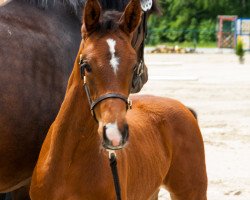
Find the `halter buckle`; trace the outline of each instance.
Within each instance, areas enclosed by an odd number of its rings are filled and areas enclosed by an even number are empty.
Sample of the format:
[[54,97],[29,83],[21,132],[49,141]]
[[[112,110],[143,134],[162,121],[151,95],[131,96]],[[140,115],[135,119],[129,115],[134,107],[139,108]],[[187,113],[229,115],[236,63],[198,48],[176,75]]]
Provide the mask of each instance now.
[[94,111],[95,110],[91,109],[91,114],[94,118],[95,116]]
[[144,71],[143,68],[143,64],[144,64],[142,60],[141,61],[138,68],[137,75],[140,76],[142,75]]
[[114,157],[116,157],[116,154],[114,150],[107,150],[109,154],[109,158],[110,160],[113,153]]
[[83,78],[84,86],[86,83],[86,76],[84,74]]

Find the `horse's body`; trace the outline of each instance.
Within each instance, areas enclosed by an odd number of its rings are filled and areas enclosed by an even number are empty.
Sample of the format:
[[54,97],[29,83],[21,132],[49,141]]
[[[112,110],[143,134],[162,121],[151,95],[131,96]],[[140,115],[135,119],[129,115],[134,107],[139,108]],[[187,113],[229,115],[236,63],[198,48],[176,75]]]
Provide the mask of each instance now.
[[44,142],[33,174],[30,193],[32,200],[78,200],[82,199],[89,200],[112,200],[116,198],[111,171],[109,167],[107,150],[117,150],[118,168],[122,193],[122,200],[136,200],[157,199],[157,194],[161,185],[170,191],[173,200],[206,200],[207,180],[205,162],[204,147],[197,121],[189,109],[177,101],[165,98],[149,96],[133,96],[133,109],[126,112],[130,105],[127,98],[131,90],[131,85],[135,65],[137,60],[135,51],[131,45],[134,32],[140,23],[141,14],[139,0],[131,0],[124,12],[114,16],[111,22],[109,17],[112,13],[101,14],[101,8],[97,0],[88,0],[84,8],[82,32],[83,37],[73,71],[69,80],[65,97],[59,112],[48,133]]
[[[180,103],[171,99],[149,96],[135,96],[133,99],[133,109],[127,113],[127,119],[130,130],[130,136],[128,144],[124,149],[117,152],[118,164],[118,169],[120,180],[123,200],[142,200],[151,199],[158,190],[161,185],[170,191],[172,199],[191,200],[205,200],[207,183],[206,174],[203,142],[196,119],[187,108]],[[62,107],[46,138],[40,157],[33,176],[32,199],[37,200],[64,200],[68,199],[75,200],[100,200],[98,199],[109,200],[116,199],[112,176],[108,161],[108,152],[104,149],[100,149],[101,141],[96,132],[97,128],[97,124],[93,120],[88,110],[88,103],[80,85],[79,87],[72,86],[68,90]]]
[[47,130],[54,119],[64,96],[68,78],[77,52],[81,36],[80,30],[81,22],[72,11],[59,0],[53,7],[46,9],[41,9],[22,0],[14,0],[0,8],[0,193],[14,190],[28,183],[34,167],[43,141],[46,135]]
[[[55,117],[63,98],[69,74],[71,70],[78,48],[81,36],[80,30],[81,24],[80,14],[84,0],[53,0],[49,1],[37,0],[13,0],[0,8],[0,103],[0,193],[5,192],[12,191],[28,184],[42,144],[48,129]],[[105,9],[114,9],[122,12],[129,0],[118,0],[114,1],[106,0],[99,0]],[[135,49],[138,51],[143,40],[142,34],[137,34],[134,38]],[[25,193],[28,189],[24,187],[19,194]],[[16,194],[15,194],[13,199],[23,199]]]

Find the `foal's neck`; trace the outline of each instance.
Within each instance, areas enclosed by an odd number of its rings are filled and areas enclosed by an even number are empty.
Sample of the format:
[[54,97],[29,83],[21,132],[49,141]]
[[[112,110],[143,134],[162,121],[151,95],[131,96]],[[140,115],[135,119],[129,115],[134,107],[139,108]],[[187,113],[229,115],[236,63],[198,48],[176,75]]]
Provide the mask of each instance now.
[[82,82],[80,76],[78,64],[75,64],[73,71],[70,77],[65,97],[59,112],[54,124],[56,127],[55,131],[59,133],[62,137],[65,137],[65,143],[68,143],[67,139],[71,140],[73,138],[80,140],[85,139],[80,143],[86,143],[83,145],[87,146],[87,143],[92,143],[98,136],[97,131],[98,125],[95,121],[91,114],[90,109],[88,102],[87,97],[83,89]]
[[80,76],[78,64],[75,64],[75,66],[69,80],[67,89],[63,103],[57,116],[46,138],[48,144],[50,144],[49,152],[47,153],[49,169],[59,181],[61,176],[66,179],[72,170],[80,166],[83,171],[84,172],[88,166],[99,166],[103,162],[102,153],[100,149],[101,143],[100,138],[97,132],[97,124],[93,118],[89,109],[89,106],[85,92],[83,91],[82,82]]

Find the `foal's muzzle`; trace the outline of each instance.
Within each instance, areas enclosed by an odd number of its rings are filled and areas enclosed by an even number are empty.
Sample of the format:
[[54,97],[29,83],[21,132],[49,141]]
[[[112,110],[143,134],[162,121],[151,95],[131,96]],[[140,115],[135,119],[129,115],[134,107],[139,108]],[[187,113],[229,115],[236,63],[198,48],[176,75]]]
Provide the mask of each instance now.
[[128,124],[124,124],[120,131],[120,129],[117,128],[117,129],[114,127],[110,127],[107,125],[106,124],[103,128],[103,146],[105,149],[114,150],[118,150],[123,148],[128,140],[129,134],[129,129]]

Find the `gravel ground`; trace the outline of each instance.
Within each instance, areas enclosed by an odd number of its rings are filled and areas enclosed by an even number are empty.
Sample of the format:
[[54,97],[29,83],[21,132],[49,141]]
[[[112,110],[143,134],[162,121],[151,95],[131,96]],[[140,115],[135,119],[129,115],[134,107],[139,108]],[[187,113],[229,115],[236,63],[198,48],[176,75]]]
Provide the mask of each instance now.
[[[239,64],[238,59],[234,54],[228,53],[223,54],[147,54],[145,59],[148,66],[150,75],[148,83],[144,87],[141,93],[152,94],[174,98],[193,108],[197,111],[200,125],[205,145],[207,170],[209,182],[208,189],[208,200],[250,200],[250,54],[246,54],[245,64]],[[165,190],[161,190],[159,200],[170,199],[168,194]]]

